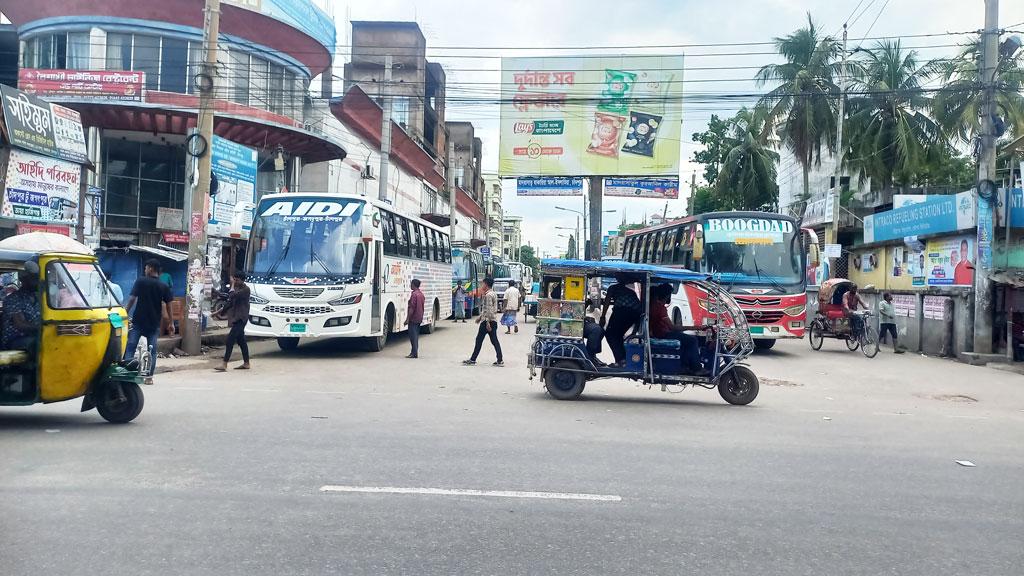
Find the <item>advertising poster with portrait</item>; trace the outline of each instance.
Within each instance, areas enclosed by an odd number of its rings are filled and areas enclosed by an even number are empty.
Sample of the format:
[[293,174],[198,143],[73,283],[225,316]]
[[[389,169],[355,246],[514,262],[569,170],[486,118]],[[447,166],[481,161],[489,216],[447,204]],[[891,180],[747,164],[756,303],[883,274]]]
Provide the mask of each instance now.
[[974,282],[974,271],[976,240],[975,236],[960,236],[956,237],[929,240],[926,245],[925,256],[925,277],[927,286],[972,286]]

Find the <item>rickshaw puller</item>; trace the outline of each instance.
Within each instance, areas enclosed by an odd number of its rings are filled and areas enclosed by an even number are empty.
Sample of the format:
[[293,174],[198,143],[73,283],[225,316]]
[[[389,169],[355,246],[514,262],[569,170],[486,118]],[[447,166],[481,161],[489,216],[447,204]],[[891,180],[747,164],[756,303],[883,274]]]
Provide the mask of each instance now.
[[649,333],[654,338],[679,341],[682,366],[684,373],[696,376],[707,376],[711,373],[702,365],[700,360],[698,339],[682,331],[689,329],[699,329],[695,326],[690,327],[673,324],[668,316],[667,308],[673,292],[673,287],[669,284],[662,284],[651,289],[652,296],[649,308]]
[[867,309],[867,305],[860,297],[858,293],[858,285],[852,284],[842,300],[843,304],[843,311],[850,321],[853,336],[859,335],[863,327],[863,318],[856,312],[861,308]]

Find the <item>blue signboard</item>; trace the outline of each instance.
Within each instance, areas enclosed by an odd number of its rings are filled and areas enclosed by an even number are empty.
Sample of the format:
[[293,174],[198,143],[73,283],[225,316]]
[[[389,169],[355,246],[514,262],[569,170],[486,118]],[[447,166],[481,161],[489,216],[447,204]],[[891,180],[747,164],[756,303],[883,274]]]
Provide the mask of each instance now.
[[214,135],[212,150],[212,173],[216,176],[218,184],[217,194],[212,198],[208,231],[213,236],[247,238],[251,229],[255,204],[255,195],[257,172],[257,154],[255,150]]
[[582,195],[583,185],[583,179],[579,177],[519,177],[517,181],[517,195],[522,196],[577,196]]
[[644,178],[605,178],[604,183],[604,194],[608,196],[677,199],[679,190],[679,177],[646,177]]
[[1008,190],[1004,189],[999,190],[998,213],[998,219],[1000,226],[1004,225],[1006,214],[1005,208],[1007,200],[1007,191],[1009,194],[1010,216],[1009,221],[1011,227],[1017,228],[1024,227],[1024,189],[1018,188]]
[[866,216],[864,220],[864,243],[901,239],[908,236],[925,235],[968,229],[976,226],[974,192],[963,192],[955,195],[939,197],[921,203],[908,205],[888,211]]

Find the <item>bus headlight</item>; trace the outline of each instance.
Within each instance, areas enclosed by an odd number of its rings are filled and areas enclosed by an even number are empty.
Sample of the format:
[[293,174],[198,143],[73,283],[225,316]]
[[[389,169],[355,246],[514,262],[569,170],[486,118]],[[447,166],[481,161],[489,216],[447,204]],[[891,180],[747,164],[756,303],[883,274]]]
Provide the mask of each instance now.
[[806,306],[805,304],[796,304],[788,307],[784,309],[784,313],[789,316],[796,316],[801,314],[805,312]]
[[271,324],[269,320],[263,317],[256,316],[250,315],[249,320],[250,323],[257,326],[271,327]]
[[361,302],[362,293],[356,294],[338,298],[328,301],[328,304],[332,306],[341,306],[355,304]]
[[324,327],[327,328],[345,326],[349,324],[351,320],[351,316],[347,316],[343,317],[339,317],[331,318],[325,322]]
[[268,304],[269,300],[251,293],[250,294],[250,303],[252,304],[261,305]]

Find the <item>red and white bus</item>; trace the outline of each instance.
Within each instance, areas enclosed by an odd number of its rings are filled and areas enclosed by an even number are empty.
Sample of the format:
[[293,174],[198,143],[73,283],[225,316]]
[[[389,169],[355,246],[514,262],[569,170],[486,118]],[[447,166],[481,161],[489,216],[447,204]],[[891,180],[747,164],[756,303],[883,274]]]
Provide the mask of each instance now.
[[[622,257],[628,261],[684,268],[709,274],[732,294],[744,312],[756,345],[760,349],[770,349],[778,338],[802,338],[805,332],[807,270],[818,265],[817,237],[812,230],[801,230],[795,218],[780,214],[760,212],[718,212],[698,215],[656,226],[627,232]],[[695,305],[683,290],[673,298],[670,313],[675,321],[685,324],[703,324],[702,299]]]

